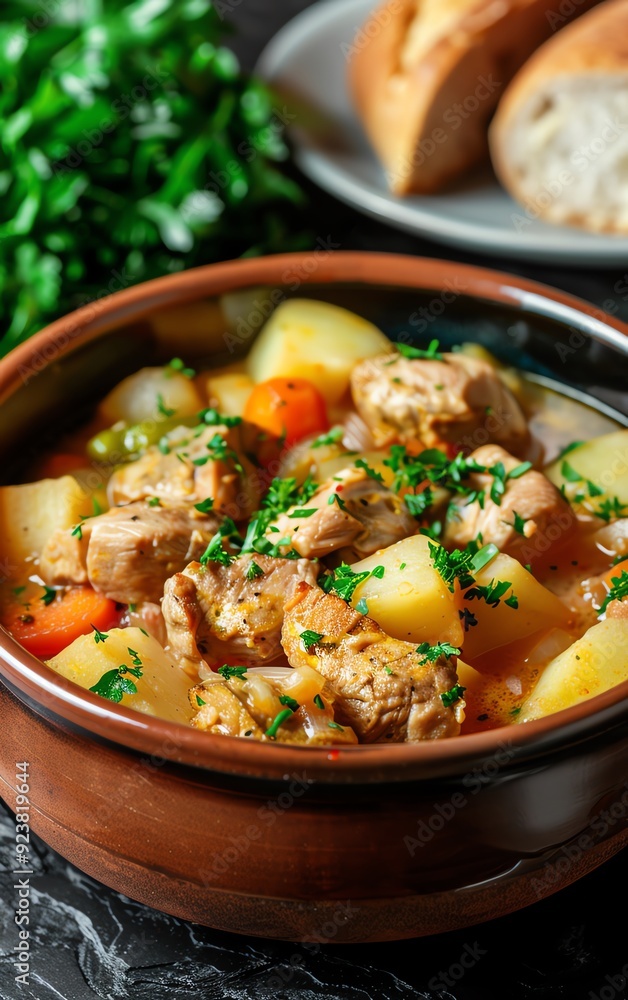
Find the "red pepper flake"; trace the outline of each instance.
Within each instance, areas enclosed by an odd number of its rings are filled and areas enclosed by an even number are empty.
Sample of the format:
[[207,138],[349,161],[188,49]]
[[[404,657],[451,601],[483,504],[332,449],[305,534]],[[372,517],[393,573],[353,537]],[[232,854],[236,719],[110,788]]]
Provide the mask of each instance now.
[[339,758],[340,754],[339,750],[335,749],[333,749],[329,751],[328,755],[328,759],[331,761],[335,761]]

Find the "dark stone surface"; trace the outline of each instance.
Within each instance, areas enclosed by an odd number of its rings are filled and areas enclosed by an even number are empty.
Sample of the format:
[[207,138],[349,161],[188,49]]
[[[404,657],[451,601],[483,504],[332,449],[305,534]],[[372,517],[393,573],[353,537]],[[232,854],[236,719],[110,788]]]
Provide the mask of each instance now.
[[[12,952],[17,940],[13,867],[14,821],[6,809],[0,807],[0,1000],[128,1000],[200,999],[205,1000],[297,1000],[400,1000],[411,997],[457,1000],[554,1000],[620,1000],[627,995],[623,971],[628,974],[625,905],[627,866],[625,853],[567,890],[520,913],[494,923],[431,939],[382,945],[310,948],[241,938],[195,926],[153,911],[97,884],[35,839],[33,852],[36,874],[31,878],[32,956],[30,987],[16,986]],[[469,256],[407,236],[363,218],[309,187],[314,209],[303,215],[318,233],[330,237],[344,249],[370,249],[472,260]],[[496,259],[472,258],[475,262],[503,268],[564,288],[628,318],[624,271],[576,271],[528,266]],[[306,0],[223,0],[238,31],[235,44],[245,65],[251,66],[261,48],[283,22],[307,5]],[[470,967],[460,978],[462,957]]]

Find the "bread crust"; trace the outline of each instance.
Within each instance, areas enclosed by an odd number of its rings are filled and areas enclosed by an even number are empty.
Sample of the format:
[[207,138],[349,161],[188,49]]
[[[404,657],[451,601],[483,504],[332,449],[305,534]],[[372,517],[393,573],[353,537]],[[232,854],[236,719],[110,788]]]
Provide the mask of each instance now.
[[[410,66],[402,64],[404,46],[414,19],[420,15],[421,0],[389,0],[366,21],[353,47],[349,68],[349,84],[354,102],[369,137],[384,166],[389,187],[395,194],[434,193],[488,156],[487,126],[505,87],[532,52],[553,33],[546,0],[459,0],[450,4],[454,17],[448,30]],[[585,0],[572,4],[575,16],[587,10],[599,0]]]

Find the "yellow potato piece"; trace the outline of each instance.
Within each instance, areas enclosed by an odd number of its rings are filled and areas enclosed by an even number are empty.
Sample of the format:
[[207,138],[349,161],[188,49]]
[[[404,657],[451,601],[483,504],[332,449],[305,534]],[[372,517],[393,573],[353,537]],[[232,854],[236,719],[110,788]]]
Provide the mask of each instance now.
[[[496,648],[501,647],[546,629],[569,625],[570,613],[566,606],[515,559],[500,552],[495,558],[476,574],[477,585],[488,586],[494,581],[509,581],[511,585],[495,608],[482,599],[463,601],[465,607],[476,617],[477,625],[471,626],[465,634],[462,643],[463,654],[466,661],[473,663],[476,658]],[[514,594],[518,601],[518,608],[509,607],[505,602]]]
[[[575,503],[576,508],[588,512],[596,512],[604,501],[617,499],[621,505],[627,505],[628,514],[628,430],[621,430],[592,439],[571,451],[562,458],[551,464],[545,471],[548,478],[559,488],[564,488],[566,497],[573,502],[578,495],[581,499]],[[571,481],[562,474],[566,462],[568,468],[582,477],[581,481]],[[603,491],[601,495],[590,497],[587,480]]]
[[547,666],[532,693],[523,705],[516,721],[522,723],[541,718],[589,699],[623,682],[628,680],[628,619],[607,619],[596,624]]
[[233,370],[229,371],[220,371],[209,376],[206,385],[207,389],[208,405],[215,408],[222,414],[229,416],[242,416],[245,406],[254,384],[250,376],[243,371]]
[[90,515],[94,513],[92,502],[92,492],[82,487],[74,476],[68,475],[57,478],[41,480],[37,482],[13,486],[0,487],[0,552],[11,564],[17,564],[40,553],[53,531],[59,528],[70,529],[80,521],[80,515]]
[[463,634],[455,598],[434,566],[429,550],[429,540],[426,536],[416,535],[405,539],[353,565],[354,572],[371,571],[378,566],[385,567],[382,579],[372,576],[356,588],[351,602],[354,608],[364,598],[368,607],[368,614],[390,635],[398,639],[419,643],[426,641],[432,644],[445,641],[460,646]]
[[96,685],[106,673],[122,665],[133,666],[133,658],[129,650],[133,650],[141,661],[142,677],[124,674],[137,688],[137,693],[124,693],[120,704],[157,717],[185,724],[189,723],[194,713],[189,701],[188,692],[193,683],[189,676],[170,659],[156,639],[143,633],[140,628],[131,627],[123,629],[119,628],[110,630],[105,641],[96,644],[93,633],[78,638],[59,654],[46,662],[50,667],[74,683],[88,689]]
[[305,299],[292,299],[280,304],[263,328],[251,350],[248,359],[248,370],[254,382],[262,382],[275,377],[302,377],[312,381],[330,405],[337,402],[348,390],[351,372],[358,361],[391,351],[390,341],[374,325],[352,312],[331,304]]

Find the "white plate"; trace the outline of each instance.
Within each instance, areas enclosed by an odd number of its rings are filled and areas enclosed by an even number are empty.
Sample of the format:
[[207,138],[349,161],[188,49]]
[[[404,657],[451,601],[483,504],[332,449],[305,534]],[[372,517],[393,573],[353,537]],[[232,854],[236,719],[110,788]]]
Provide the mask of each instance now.
[[[257,67],[258,74],[318,113],[318,126],[313,115],[299,113],[291,129],[297,165],[319,186],[360,211],[408,232],[467,249],[532,261],[592,267],[628,263],[628,239],[591,234],[567,227],[551,226],[532,220],[503,190],[492,175],[482,177],[446,194],[397,198],[389,193],[383,171],[368,143],[352,107],[346,83],[346,51],[374,5],[373,0],[322,0],[298,15],[278,33],[263,52]],[[309,119],[309,124],[299,123],[301,117]]]

